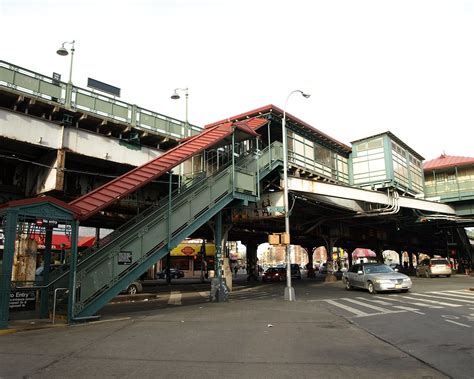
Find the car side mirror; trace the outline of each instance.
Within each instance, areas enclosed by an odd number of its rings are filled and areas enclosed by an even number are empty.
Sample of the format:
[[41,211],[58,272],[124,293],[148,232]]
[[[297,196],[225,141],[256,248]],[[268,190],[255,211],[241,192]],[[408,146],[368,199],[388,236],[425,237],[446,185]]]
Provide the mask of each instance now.
[[358,275],[362,275],[363,273],[362,269],[361,271],[360,269],[357,273]]

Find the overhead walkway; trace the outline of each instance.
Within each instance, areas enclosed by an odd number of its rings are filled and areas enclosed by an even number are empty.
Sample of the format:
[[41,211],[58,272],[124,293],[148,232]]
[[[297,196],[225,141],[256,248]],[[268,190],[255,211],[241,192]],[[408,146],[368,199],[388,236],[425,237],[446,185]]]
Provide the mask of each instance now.
[[[80,258],[74,274],[74,303],[73,318],[79,318],[93,315],[131,282],[137,278],[153,264],[165,256],[168,252],[234,200],[246,202],[257,200],[259,179],[265,176],[276,167],[282,165],[283,153],[281,142],[276,143],[257,154],[250,154],[222,168],[212,176],[202,178],[186,188],[181,188],[153,208],[147,210],[107,237],[98,248],[88,250]],[[233,131],[230,125],[220,129],[216,134],[203,133],[208,141],[205,146],[209,146]],[[55,288],[66,288],[69,277],[69,270],[52,280]],[[89,208],[82,215],[91,215],[95,211],[104,207],[111,197],[95,204],[95,209]],[[174,158],[174,165],[181,161],[192,152],[177,155],[177,151],[183,149],[176,148],[175,154],[167,154]],[[91,203],[86,196],[76,203],[82,205]],[[182,145],[190,147],[190,143],[200,138],[193,137]],[[162,166],[163,173],[171,166]],[[143,177],[140,183],[146,182],[149,177]],[[199,143],[200,149],[205,144]],[[115,180],[116,184],[124,181]],[[135,189],[140,184],[135,183]],[[107,192],[102,190],[95,193]]]

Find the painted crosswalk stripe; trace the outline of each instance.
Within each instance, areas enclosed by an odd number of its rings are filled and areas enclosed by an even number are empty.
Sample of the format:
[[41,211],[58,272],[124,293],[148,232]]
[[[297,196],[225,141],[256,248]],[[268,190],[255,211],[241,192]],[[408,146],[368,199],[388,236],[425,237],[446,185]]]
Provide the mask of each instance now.
[[[408,296],[403,296],[404,299],[408,299],[430,303],[446,306],[451,307],[459,307],[463,305],[447,303],[443,302],[425,299],[416,298]],[[399,295],[392,295],[395,296],[401,296]],[[413,294],[416,295],[418,294]]]
[[[442,300],[451,300],[455,301],[468,303],[473,304],[474,304],[474,300],[469,300],[461,299],[450,297],[443,296]],[[429,295],[425,294],[421,294],[417,293],[416,296],[420,296],[434,298],[439,298],[439,296]]]
[[343,300],[356,304],[372,309],[376,310],[383,313],[396,313],[400,311],[392,311],[388,309],[379,307],[369,304],[355,300],[348,298],[343,298],[340,300]]
[[169,298],[168,305],[179,305],[183,304],[181,302],[182,296],[181,292],[177,291],[172,291]]
[[[421,307],[425,307],[433,309],[439,309],[444,308],[443,306],[428,304],[424,303],[420,303],[411,301],[406,301],[398,299],[392,297],[397,295],[391,295],[389,300],[392,301],[410,304],[415,305]],[[404,299],[407,297],[403,296]]]
[[394,308],[402,309],[404,310],[413,312],[421,315],[425,315],[425,313],[419,311],[418,309],[404,306],[394,306]]
[[474,297],[474,293],[473,291],[459,290],[452,290],[450,291],[446,291],[444,292],[454,293],[466,296],[470,298],[472,298]]
[[332,300],[323,300],[326,302],[330,304],[343,309],[347,311],[362,317],[365,316],[370,316],[371,314],[363,312],[355,308],[344,305]]
[[474,295],[470,295],[466,293],[461,294],[457,293],[449,292],[431,291],[427,293],[430,293],[444,295],[448,295],[451,297],[453,297],[465,299],[474,299]]
[[376,303],[382,305],[393,305],[390,303],[385,301],[379,300],[365,299],[367,298],[361,297],[355,297],[358,299],[364,300],[370,302]]

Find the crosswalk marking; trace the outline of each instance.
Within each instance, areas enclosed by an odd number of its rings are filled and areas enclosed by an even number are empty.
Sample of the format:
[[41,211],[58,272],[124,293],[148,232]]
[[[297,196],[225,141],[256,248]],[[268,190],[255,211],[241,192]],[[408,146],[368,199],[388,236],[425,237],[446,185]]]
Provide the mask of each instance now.
[[[405,301],[400,299],[397,299],[390,297],[390,301],[400,302],[402,303],[406,303],[419,306],[420,307],[425,307],[434,309],[438,309],[445,308],[442,306],[429,304],[416,302],[409,301]],[[402,298],[406,298],[405,296]]]
[[179,305],[183,304],[181,302],[182,296],[181,292],[177,291],[172,291],[170,294],[168,304],[171,305]]
[[418,309],[404,306],[394,306],[394,308],[402,309],[405,310],[413,312],[421,315],[425,315],[425,313],[419,311]]
[[449,296],[453,296],[470,299],[474,299],[474,292],[471,293],[466,291],[447,291],[445,292],[438,292],[436,293],[448,294]]
[[[455,298],[449,297],[443,297],[443,300],[451,300],[461,302],[463,302],[467,303],[474,304],[474,301],[472,300],[468,300]],[[433,298],[437,298],[439,297],[431,295],[423,294],[416,294],[417,296],[421,296]]]
[[363,300],[375,303],[382,305],[391,305],[393,304],[385,301],[379,300],[377,300],[367,299],[363,297],[357,297],[357,299],[363,299]]
[[471,297],[474,296],[474,292],[465,290],[449,290],[444,292],[448,292],[457,293],[461,294],[466,295]]
[[[436,304],[442,305],[450,307],[459,307],[463,305],[447,303],[443,302],[425,299],[421,299],[408,296],[403,296],[404,299],[409,299],[413,300],[426,302]],[[401,296],[399,295],[392,295],[395,296]],[[416,295],[418,294],[413,294]]]
[[379,307],[369,304],[358,301],[353,299],[347,298],[342,298],[342,300],[343,300],[360,305],[361,305],[368,308],[376,310],[383,313],[396,313],[400,311],[392,311],[388,309]]
[[450,295],[448,296],[453,297],[465,299],[474,299],[474,293],[473,295],[465,294],[466,293],[461,294],[450,292],[450,293],[438,291],[431,291],[427,293],[430,293],[442,295]]
[[335,306],[346,310],[357,315],[358,316],[364,317],[365,316],[370,316],[371,314],[366,313],[359,310],[355,308],[344,305],[332,300],[323,300],[326,302]]

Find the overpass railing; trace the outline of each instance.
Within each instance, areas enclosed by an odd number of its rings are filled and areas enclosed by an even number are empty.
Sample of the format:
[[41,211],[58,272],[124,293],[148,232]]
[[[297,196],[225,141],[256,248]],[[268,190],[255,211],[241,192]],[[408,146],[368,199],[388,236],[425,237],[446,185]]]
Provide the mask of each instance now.
[[[176,139],[179,139],[188,135],[185,122],[122,101],[116,98],[93,91],[75,86],[15,65],[4,61],[0,61],[0,86],[36,98],[60,105],[75,111],[82,111],[100,116],[141,130],[145,130]],[[197,135],[201,130],[198,126],[190,125],[191,135]]]

